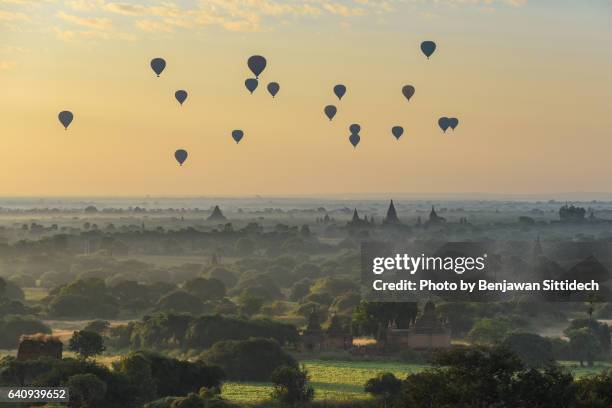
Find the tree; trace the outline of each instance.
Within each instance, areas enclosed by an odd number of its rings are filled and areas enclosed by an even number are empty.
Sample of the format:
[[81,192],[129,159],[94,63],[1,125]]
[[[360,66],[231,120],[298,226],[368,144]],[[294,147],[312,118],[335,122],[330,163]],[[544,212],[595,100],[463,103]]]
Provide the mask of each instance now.
[[539,335],[530,333],[515,333],[510,335],[503,341],[502,345],[515,353],[526,366],[537,368],[543,367],[554,360],[552,345],[551,341]]
[[71,402],[71,406],[88,408],[103,407],[104,398],[107,391],[107,384],[94,374],[90,373],[80,374],[71,376],[68,380],[69,395]]
[[84,327],[85,332],[86,331],[94,332],[100,334],[101,334],[110,328],[110,324],[108,321],[104,320],[94,320],[90,322]]
[[75,331],[69,342],[69,349],[77,353],[81,359],[85,359],[102,353],[105,349],[102,336],[98,333],[82,330],[80,331]]
[[238,279],[235,272],[232,271],[220,266],[217,266],[210,270],[208,274],[209,278],[217,279],[223,282],[226,288],[230,288],[234,286],[238,283]]
[[400,329],[407,328],[411,322],[415,319],[418,311],[416,302],[371,302],[363,301],[354,309],[352,318],[353,326],[357,328],[361,334],[381,336],[381,328],[387,327],[389,322],[395,321]]
[[298,301],[309,294],[311,285],[312,284],[311,280],[307,278],[303,278],[295,283],[291,288],[291,292],[289,298],[290,300],[294,301]]
[[599,374],[586,376],[581,378],[576,381],[578,408],[608,408],[612,406],[612,372],[604,372]]
[[300,402],[308,402],[312,400],[314,396],[314,389],[308,383],[309,378],[306,370],[303,366],[299,368],[292,366],[282,366],[275,369],[270,378],[274,388],[272,394],[272,398],[276,399],[288,404],[294,404]]
[[150,394],[149,401],[156,397],[186,395],[191,392],[196,392],[203,387],[214,389],[220,388],[225,375],[220,367],[206,364],[201,361],[190,362],[167,357],[157,353],[146,351],[138,351],[127,355],[113,365],[116,371],[126,376],[141,395]]
[[31,317],[25,316],[9,315],[0,320],[0,348],[10,349],[18,347],[20,335],[26,335],[40,333],[51,334],[51,329],[42,322]]
[[610,327],[606,323],[600,322],[594,319],[588,318],[581,319],[576,319],[572,320],[569,326],[565,331],[565,334],[569,337],[568,333],[575,329],[588,328],[598,339],[604,352],[609,352],[611,345],[611,336]]
[[276,341],[264,338],[252,338],[248,340],[238,341],[233,340],[217,342],[209,349],[203,353],[203,359],[208,363],[220,366],[227,375],[228,379],[242,381],[268,381],[276,368],[283,366],[298,367],[296,362],[291,355],[287,354]]
[[259,312],[263,304],[263,299],[260,297],[252,295],[245,290],[238,299],[238,303],[241,313],[247,316],[251,316]]
[[177,290],[161,297],[157,303],[157,309],[163,311],[168,311],[190,313],[196,315],[201,314],[204,308],[202,300],[192,294],[182,290]]
[[498,343],[508,336],[511,331],[511,327],[508,321],[501,318],[484,318],[479,320],[478,320],[468,334],[468,336],[473,342],[484,344],[491,344]]
[[241,255],[251,255],[255,249],[255,245],[253,241],[248,238],[244,237],[239,239],[236,243],[235,248],[236,252]]
[[369,379],[366,383],[364,387],[365,392],[382,399],[383,403],[383,407],[387,407],[391,400],[399,394],[402,384],[401,380],[397,379],[393,373],[380,373],[377,377]]
[[434,355],[432,368],[418,373],[409,375],[403,383],[402,391],[398,396],[397,406],[414,408],[453,407],[467,408],[484,407],[504,407],[573,408],[577,405],[572,374],[555,365],[549,365],[542,370],[525,367],[515,355],[504,347],[478,347],[458,347],[438,352]]
[[213,278],[208,279],[202,278],[196,278],[185,282],[183,289],[193,295],[206,300],[218,300],[225,297],[226,291],[225,285],[221,280]]
[[589,367],[592,367],[595,359],[602,350],[601,344],[597,336],[588,328],[569,330],[566,334],[567,334],[570,340],[570,347],[575,358],[579,361],[582,367],[586,361]]

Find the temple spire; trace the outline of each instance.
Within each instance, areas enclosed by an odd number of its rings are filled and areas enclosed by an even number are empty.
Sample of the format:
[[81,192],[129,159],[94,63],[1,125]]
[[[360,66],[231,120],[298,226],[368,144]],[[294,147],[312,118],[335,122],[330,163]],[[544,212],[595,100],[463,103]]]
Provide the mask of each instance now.
[[400,224],[400,221],[397,215],[393,200],[391,200],[390,203],[386,216],[384,220],[384,224]]

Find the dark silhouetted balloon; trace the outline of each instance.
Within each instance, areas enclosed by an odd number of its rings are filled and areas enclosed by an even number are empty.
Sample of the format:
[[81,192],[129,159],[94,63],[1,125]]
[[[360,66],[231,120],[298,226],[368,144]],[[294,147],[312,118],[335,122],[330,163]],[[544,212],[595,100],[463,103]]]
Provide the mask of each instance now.
[[258,79],[259,76],[264,70],[267,64],[267,63],[266,59],[262,56],[258,55],[253,55],[255,56],[252,56],[248,59],[247,64],[249,68]]
[[350,143],[355,147],[359,144],[360,140],[360,136],[359,135],[355,133],[350,135],[349,138]]
[[421,43],[421,49],[428,59],[434,53],[436,49],[436,45],[435,42],[431,41],[425,41]]
[[277,93],[278,93],[280,89],[280,85],[279,84],[275,82],[272,82],[267,85],[267,88],[268,92],[272,95],[273,99]]
[[394,126],[391,131],[394,137],[398,140],[403,135],[404,131],[404,129],[400,126]]
[[359,124],[353,124],[349,126],[349,131],[350,129],[351,134],[358,134],[360,132],[361,128]]
[[324,108],[325,115],[329,118],[330,122],[333,119],[337,112],[337,108],[333,105],[329,105]]
[[182,105],[185,100],[186,100],[188,95],[187,91],[183,90],[177,90],[175,93],[175,97],[178,102]]
[[58,115],[59,122],[65,127],[66,131],[68,127],[73,120],[73,116],[72,112],[68,111],[61,111]]
[[345,94],[347,89],[345,88],[347,87],[341,84],[337,84],[339,85],[334,86],[333,90],[335,95],[337,96],[340,101]]
[[239,143],[242,139],[244,135],[244,132],[241,130],[233,130],[232,133],[232,138],[236,141],[234,142]]
[[254,78],[250,78],[245,80],[245,85],[251,94],[257,89],[258,85],[258,80]]
[[175,154],[175,158],[180,165],[182,166],[183,164],[186,160],[188,156],[188,152],[182,149],[178,149],[180,150],[176,150]]
[[159,77],[161,73],[162,73],[166,66],[166,61],[162,58],[153,58],[150,63],[151,67],[158,77]]
[[449,127],[453,130],[458,126],[459,122],[457,118],[450,118],[448,119]]
[[438,124],[441,129],[445,132],[450,126],[450,122],[449,118],[446,117],[442,117],[438,120]]
[[408,101],[411,99],[415,92],[415,88],[414,87],[410,85],[407,85],[402,88],[402,93]]

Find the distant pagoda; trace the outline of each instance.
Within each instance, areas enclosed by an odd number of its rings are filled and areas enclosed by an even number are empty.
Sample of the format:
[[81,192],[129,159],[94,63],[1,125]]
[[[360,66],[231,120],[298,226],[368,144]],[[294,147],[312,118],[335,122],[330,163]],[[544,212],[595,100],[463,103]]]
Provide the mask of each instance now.
[[438,215],[435,210],[435,207],[432,205],[429,217],[428,224],[433,224],[433,225],[446,223],[446,219],[445,218]]
[[371,222],[368,221],[367,214],[362,220],[360,217],[356,208],[354,210],[352,219],[346,224],[350,227],[366,227],[371,225]]
[[215,206],[211,214],[207,219],[207,220],[212,221],[223,221],[227,220],[225,216],[223,214],[218,205],[215,205]]
[[393,200],[391,200],[390,203],[386,216],[383,221],[383,224],[387,224],[394,225],[401,224],[401,223],[397,215]]

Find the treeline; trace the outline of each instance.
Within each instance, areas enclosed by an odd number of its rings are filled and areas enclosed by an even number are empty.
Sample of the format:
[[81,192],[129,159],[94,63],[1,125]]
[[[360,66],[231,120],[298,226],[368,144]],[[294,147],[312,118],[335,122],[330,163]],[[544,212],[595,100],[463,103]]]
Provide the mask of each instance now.
[[484,407],[541,408],[603,408],[612,406],[612,373],[606,372],[601,374],[577,378],[556,364],[550,363],[539,369],[526,366],[519,357],[505,347],[458,347],[437,353],[431,362],[433,368],[409,375],[403,380],[396,379],[392,374],[382,375],[369,381],[364,389],[380,399],[380,406],[395,408],[480,408]]
[[109,344],[119,348],[129,347],[133,349],[145,348],[150,349],[166,350],[175,348],[204,350],[209,348],[219,341],[234,340],[245,340],[251,338],[264,338],[273,339],[281,345],[295,344],[299,339],[299,335],[295,326],[266,319],[250,319],[217,315],[206,315],[197,317],[185,314],[159,313],[144,317],[140,322],[131,322],[126,325],[112,328],[108,330]]
[[123,408],[142,407],[145,403],[162,397],[182,395],[197,391],[204,387],[210,389],[220,389],[225,375],[221,368],[207,364],[201,361],[194,362],[182,361],[166,357],[150,352],[139,351],[126,356],[114,364],[112,369],[88,360],[65,358],[61,360],[45,359],[19,361],[12,357],[4,357],[0,362],[0,384],[4,386],[69,387],[70,406],[77,407],[105,408]]
[[144,223],[138,224],[116,226],[112,223],[102,226],[84,221],[82,228],[62,227],[43,228],[42,226],[24,224],[22,231],[29,232],[33,239],[24,239],[12,244],[0,244],[0,256],[19,256],[37,253],[60,254],[81,254],[86,244],[90,252],[103,251],[111,255],[134,253],[142,253],[163,255],[202,254],[202,248],[216,248],[225,256],[247,256],[257,253],[275,256],[285,253],[299,253],[320,254],[333,252],[338,249],[336,245],[319,242],[311,232],[308,225],[292,226],[280,223],[270,229],[264,231],[263,227],[253,222],[235,229],[232,223],[228,222],[212,229],[208,226],[202,228],[190,226],[179,229],[167,230],[162,227],[148,229]]

